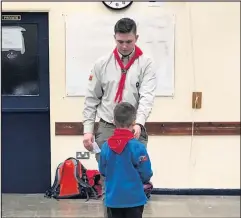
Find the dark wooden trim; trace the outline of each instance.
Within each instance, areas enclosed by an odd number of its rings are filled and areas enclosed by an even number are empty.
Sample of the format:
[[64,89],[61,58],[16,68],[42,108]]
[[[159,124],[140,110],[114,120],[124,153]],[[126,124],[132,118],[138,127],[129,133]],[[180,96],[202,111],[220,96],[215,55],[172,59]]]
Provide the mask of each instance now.
[[[240,135],[240,122],[196,122],[192,124],[192,122],[146,122],[146,128],[149,136],[183,136],[194,135],[204,136],[205,135]],[[63,135],[67,136],[74,135],[83,135],[83,126],[81,122],[55,122],[55,135]],[[95,130],[99,124],[95,123]],[[191,130],[193,126],[193,131]]]

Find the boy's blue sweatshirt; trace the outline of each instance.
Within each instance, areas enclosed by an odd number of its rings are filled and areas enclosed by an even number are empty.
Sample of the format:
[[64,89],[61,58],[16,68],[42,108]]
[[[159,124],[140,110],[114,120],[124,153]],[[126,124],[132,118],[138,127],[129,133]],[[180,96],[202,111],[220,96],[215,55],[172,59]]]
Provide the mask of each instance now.
[[116,129],[113,136],[109,138],[107,142],[102,145],[101,154],[100,152],[99,169],[100,173],[105,177],[105,203],[106,207],[116,208],[120,208],[133,207],[140,206],[146,204],[147,198],[144,192],[143,183],[148,182],[153,174],[151,167],[151,163],[146,149],[144,144],[135,139],[133,133],[126,129]]

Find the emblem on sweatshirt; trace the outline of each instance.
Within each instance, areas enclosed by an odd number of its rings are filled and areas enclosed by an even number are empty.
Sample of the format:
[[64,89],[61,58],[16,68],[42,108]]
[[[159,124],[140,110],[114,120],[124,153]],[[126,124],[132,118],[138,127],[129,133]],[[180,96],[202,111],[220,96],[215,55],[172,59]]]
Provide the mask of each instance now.
[[140,156],[139,160],[141,161],[139,162],[143,162],[148,160],[148,157],[146,156]]

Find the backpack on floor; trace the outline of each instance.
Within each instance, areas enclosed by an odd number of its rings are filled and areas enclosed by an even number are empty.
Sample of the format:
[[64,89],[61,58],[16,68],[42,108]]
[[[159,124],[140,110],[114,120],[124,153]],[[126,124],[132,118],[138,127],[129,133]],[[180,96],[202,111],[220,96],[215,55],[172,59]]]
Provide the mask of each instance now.
[[87,202],[91,198],[98,199],[102,194],[102,187],[100,178],[100,174],[98,170],[88,170],[82,165],[80,161],[74,158],[70,157],[63,162],[59,164],[57,168],[54,182],[51,188],[45,192],[45,197],[59,199],[68,199],[72,198],[87,199]]

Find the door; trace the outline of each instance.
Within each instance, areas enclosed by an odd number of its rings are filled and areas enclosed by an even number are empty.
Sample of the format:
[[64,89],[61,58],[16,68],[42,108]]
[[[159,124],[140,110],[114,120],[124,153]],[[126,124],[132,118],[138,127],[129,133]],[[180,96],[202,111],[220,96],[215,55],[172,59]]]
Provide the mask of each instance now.
[[20,13],[16,12],[12,13],[2,13],[2,44],[1,81],[2,103],[2,146],[1,150],[2,182],[2,193],[43,193],[49,188],[51,181],[50,129],[49,89],[49,58],[48,13]]

